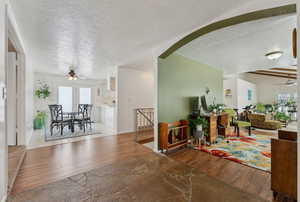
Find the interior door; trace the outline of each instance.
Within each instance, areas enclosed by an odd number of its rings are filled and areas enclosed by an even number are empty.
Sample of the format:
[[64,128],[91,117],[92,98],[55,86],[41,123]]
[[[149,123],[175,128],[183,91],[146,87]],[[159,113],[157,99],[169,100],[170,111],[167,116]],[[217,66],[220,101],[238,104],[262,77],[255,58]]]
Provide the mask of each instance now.
[[8,53],[7,72],[7,115],[6,113],[7,121],[7,141],[9,146],[12,146],[17,145],[17,132],[16,128],[17,124],[17,115],[16,117],[17,110],[16,112],[17,106],[17,91],[16,80],[17,58],[17,54],[14,52],[10,52]]

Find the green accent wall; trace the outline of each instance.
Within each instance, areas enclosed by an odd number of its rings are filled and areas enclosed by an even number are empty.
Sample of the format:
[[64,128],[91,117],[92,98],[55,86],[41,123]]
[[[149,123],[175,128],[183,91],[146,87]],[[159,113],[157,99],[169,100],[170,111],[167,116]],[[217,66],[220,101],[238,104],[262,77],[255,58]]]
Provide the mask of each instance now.
[[[215,95],[217,103],[223,103],[223,71],[200,63],[177,54],[173,54],[164,59],[160,58],[158,60],[158,118],[159,122],[173,122],[182,119],[186,119],[190,111],[190,107],[189,98],[195,96],[200,96],[205,95],[205,90],[207,86],[211,91],[211,95]],[[209,102],[209,98],[207,98],[207,104],[213,104]]]

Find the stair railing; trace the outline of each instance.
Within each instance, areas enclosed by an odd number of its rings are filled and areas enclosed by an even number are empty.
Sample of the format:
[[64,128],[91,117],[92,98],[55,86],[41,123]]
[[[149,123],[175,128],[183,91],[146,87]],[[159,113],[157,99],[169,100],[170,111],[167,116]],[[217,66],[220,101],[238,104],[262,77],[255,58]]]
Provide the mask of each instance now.
[[136,132],[135,141],[138,142],[138,139],[141,133],[141,132],[149,130],[153,130],[154,126],[154,108],[137,108],[138,109],[135,109],[136,122],[135,120]]

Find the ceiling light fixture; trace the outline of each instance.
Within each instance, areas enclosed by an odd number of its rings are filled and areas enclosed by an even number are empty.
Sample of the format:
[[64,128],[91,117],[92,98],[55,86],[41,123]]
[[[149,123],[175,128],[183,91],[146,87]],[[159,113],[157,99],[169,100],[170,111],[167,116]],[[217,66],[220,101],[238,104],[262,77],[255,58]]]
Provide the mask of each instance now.
[[70,70],[70,71],[67,76],[68,78],[68,80],[77,80],[78,78],[74,70]]
[[265,56],[270,60],[276,60],[280,58],[283,54],[283,52],[281,51],[275,51],[273,52],[267,53]]

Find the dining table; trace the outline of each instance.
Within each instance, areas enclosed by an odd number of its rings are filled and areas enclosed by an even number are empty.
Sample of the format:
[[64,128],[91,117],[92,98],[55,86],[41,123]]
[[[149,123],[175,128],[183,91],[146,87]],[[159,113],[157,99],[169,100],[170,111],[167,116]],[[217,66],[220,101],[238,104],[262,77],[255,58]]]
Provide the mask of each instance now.
[[75,120],[79,118],[79,116],[83,113],[81,112],[63,112],[63,116],[66,118],[70,119],[71,124],[70,127],[72,133],[76,132],[75,131]]

